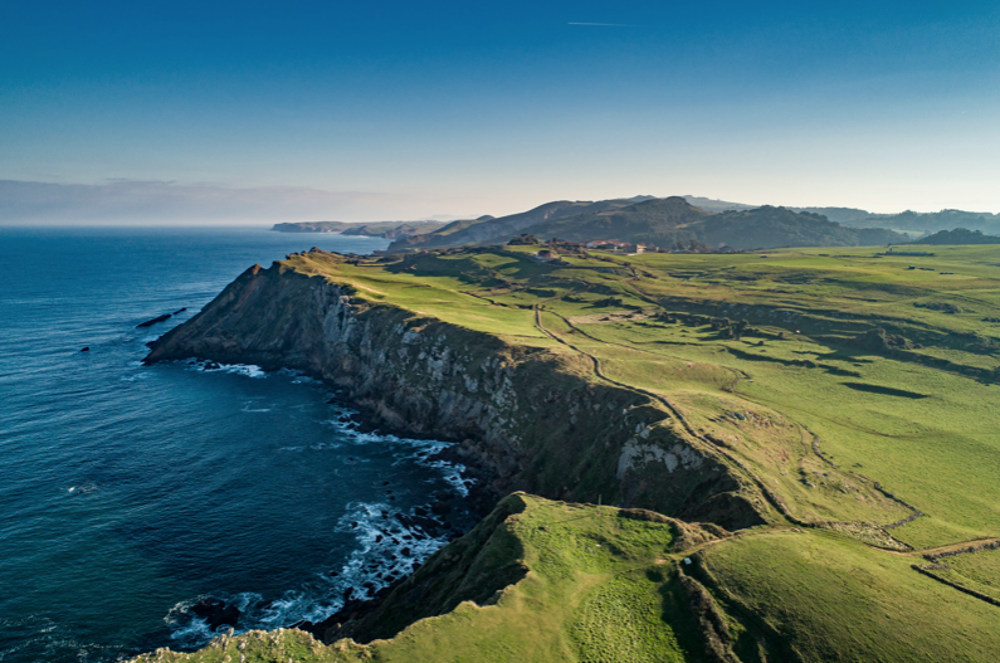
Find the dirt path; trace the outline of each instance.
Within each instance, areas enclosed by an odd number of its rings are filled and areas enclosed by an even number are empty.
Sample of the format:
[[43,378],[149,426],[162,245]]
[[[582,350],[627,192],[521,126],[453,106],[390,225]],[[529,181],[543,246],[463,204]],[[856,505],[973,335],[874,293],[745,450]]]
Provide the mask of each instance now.
[[792,515],[781,499],[769,489],[762,479],[761,479],[740,460],[698,433],[678,409],[665,397],[650,391],[609,377],[602,371],[600,361],[596,356],[587,352],[567,341],[545,327],[541,318],[541,309],[535,306],[536,327],[557,342],[566,346],[580,354],[589,358],[593,362],[595,376],[611,384],[647,396],[665,407],[681,425],[688,434],[716,451],[738,467],[748,476],[771,506],[794,524],[806,527],[812,526]]
[[[802,521],[792,515],[778,496],[771,492],[761,479],[741,461],[697,433],[679,410],[665,397],[645,389],[610,378],[603,372],[598,358],[557,335],[544,326],[541,316],[542,310],[536,305],[535,310],[536,326],[540,331],[557,342],[590,359],[593,365],[594,374],[600,379],[616,386],[647,396],[665,407],[691,436],[710,446],[742,470],[754,483],[768,502],[790,522],[801,527],[812,528],[814,524]],[[903,552],[878,547],[859,541],[863,545],[885,553],[914,558],[961,552],[965,549],[1000,541],[995,539],[977,539],[929,549]],[[1000,605],[997,600],[943,578],[917,564],[912,564],[912,569],[954,588],[995,605]],[[914,510],[910,517],[888,527],[903,525],[925,514],[888,493],[891,498]],[[685,552],[683,556],[695,555],[711,545],[731,540],[732,536],[711,541]],[[818,449],[819,439],[814,436],[814,450],[821,459],[833,465]],[[577,329],[562,316],[554,314],[563,319],[572,329]],[[671,555],[680,564],[681,554]],[[765,531],[787,528],[779,525]],[[598,340],[584,333],[589,339]]]
[[[768,488],[761,479],[740,460],[699,434],[678,409],[665,397],[645,389],[619,381],[608,376],[603,372],[599,358],[571,343],[545,327],[542,320],[540,307],[535,306],[536,326],[540,331],[555,341],[590,359],[592,363],[595,376],[604,381],[614,385],[648,397],[664,406],[676,419],[688,434],[714,449],[743,471],[754,483],[768,502],[790,522],[801,527],[812,528],[814,524],[802,521],[792,515],[781,499]],[[903,552],[878,547],[859,541],[863,545],[885,553],[914,558],[952,554],[971,548],[1000,541],[996,539],[977,539],[928,549]],[[996,600],[948,581],[914,564],[913,568],[917,571],[964,592],[996,605],[1000,605]],[[873,482],[879,491],[914,511],[910,516],[887,527],[901,526],[923,515],[922,512],[889,493]],[[734,537],[724,537],[707,543],[685,552],[684,557],[696,554],[709,546],[728,540]],[[819,458],[835,467],[837,466],[819,451],[819,437],[813,436],[813,449]],[[571,328],[594,341],[603,342],[580,330],[561,315],[552,313],[560,318]],[[786,528],[779,525],[766,531]]]
[[[599,370],[599,359],[555,336],[541,324],[540,314],[536,309],[536,319],[538,328],[556,340],[590,357],[598,368],[595,372],[606,380],[652,397],[668,407],[691,434],[709,443],[710,441],[697,434],[680,413],[666,398],[640,388],[611,380],[602,375]],[[856,472],[848,473],[873,486],[876,491],[910,511],[909,515],[883,527],[887,529],[898,528],[926,515],[920,510],[880,486],[878,482]],[[547,311],[563,320],[574,331],[589,339],[599,343],[612,345],[636,351],[645,352],[656,356],[680,359],[671,355],[661,354],[611,341],[605,341],[593,336],[575,325],[567,318],[553,311]],[[819,437],[803,426],[804,430],[812,437],[812,450],[819,459],[835,469],[841,468],[829,458],[820,450]],[[751,379],[747,373],[739,369],[731,369],[736,375],[734,382],[723,390],[733,394],[741,381]],[[726,451],[722,450],[725,455],[750,474],[760,488],[765,491],[766,498],[769,490],[763,482],[748,468]],[[776,507],[781,513],[798,524],[803,523],[791,517],[786,508]],[[772,504],[781,503],[780,499],[775,494],[767,498]]]

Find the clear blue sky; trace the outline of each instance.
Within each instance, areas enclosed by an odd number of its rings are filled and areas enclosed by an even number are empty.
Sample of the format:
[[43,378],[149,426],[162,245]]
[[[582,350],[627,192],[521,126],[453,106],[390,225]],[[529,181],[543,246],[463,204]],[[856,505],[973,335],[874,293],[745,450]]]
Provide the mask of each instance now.
[[[509,213],[553,199],[597,199],[617,196],[691,194],[752,203],[855,206],[878,211],[953,207],[1000,212],[1000,7],[996,2],[677,2],[135,2],[34,2],[0,4],[0,180],[86,186],[44,188],[74,204],[128,197],[138,219],[162,197],[186,201],[170,213],[208,219],[248,213],[264,199],[282,203],[262,216],[298,218],[410,218],[432,214]],[[30,216],[47,195],[7,181],[0,189],[0,214]]]

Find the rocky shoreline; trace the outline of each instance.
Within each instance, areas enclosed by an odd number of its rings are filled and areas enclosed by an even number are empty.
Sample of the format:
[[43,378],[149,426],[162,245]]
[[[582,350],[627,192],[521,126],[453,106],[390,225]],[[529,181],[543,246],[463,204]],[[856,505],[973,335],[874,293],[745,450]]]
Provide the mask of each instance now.
[[[481,518],[488,514],[496,505],[502,496],[491,484],[496,478],[496,473],[491,467],[484,465],[481,457],[468,451],[461,443],[453,442],[428,458],[432,461],[438,460],[463,467],[460,473],[465,482],[468,492],[464,499],[465,503],[475,515]],[[416,439],[439,440],[435,435],[416,433],[402,428],[393,427],[378,419],[374,413],[366,410],[342,391],[338,390],[331,393],[327,403],[338,405],[348,411],[352,427],[359,432]]]
[[[474,480],[464,501],[475,515],[485,519],[504,496],[521,490],[558,500],[637,507],[734,529],[761,523],[759,509],[728,465],[687,435],[672,417],[642,393],[586,378],[591,367],[577,357],[508,344],[496,336],[475,332],[389,305],[373,302],[346,284],[295,269],[294,254],[286,261],[248,269],[197,315],[152,343],[145,364],[194,358],[208,362],[254,364],[265,370],[294,369],[322,382],[331,389],[330,402],[344,405],[358,431],[452,442],[438,453],[436,459],[465,466],[463,476]],[[407,576],[389,578],[384,588],[345,593],[341,609],[320,622],[293,624],[327,642],[356,634],[357,625],[373,618],[387,598],[407,580]],[[412,524],[453,541],[463,532],[438,528],[441,515],[416,513]],[[313,249],[309,255],[330,260],[333,268],[341,257]],[[451,508],[444,499],[430,510]]]
[[[225,363],[253,363],[266,370],[296,369],[329,385],[340,400],[358,412],[362,429],[455,443],[442,457],[468,466],[478,485],[476,500],[485,511],[504,495],[521,490],[553,499],[645,508],[691,520],[710,521],[732,530],[759,522],[758,507],[720,457],[688,437],[664,410],[640,393],[587,379],[590,367],[579,357],[509,344],[497,336],[473,331],[366,298],[363,293],[323,275],[303,273],[294,253],[287,261],[249,268],[198,314],[152,343],[145,364],[194,357]],[[311,261],[327,261],[333,274],[343,257],[314,249],[307,254]]]

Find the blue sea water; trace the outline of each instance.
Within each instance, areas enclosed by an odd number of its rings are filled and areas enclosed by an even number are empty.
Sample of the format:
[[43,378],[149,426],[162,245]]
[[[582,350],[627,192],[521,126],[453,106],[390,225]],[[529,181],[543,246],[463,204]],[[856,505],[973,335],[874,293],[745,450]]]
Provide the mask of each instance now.
[[[201,598],[216,598],[242,610],[237,629],[275,628],[327,616],[341,606],[346,592],[361,598],[404,574],[445,542],[441,533],[431,537],[404,517],[448,494],[457,508],[450,524],[455,531],[469,525],[459,468],[431,458],[443,444],[357,432],[343,406],[329,404],[325,386],[291,372],[265,373],[253,366],[227,366],[214,370],[183,362],[144,367],[145,344],[196,313],[243,270],[316,245],[331,251],[365,253],[384,247],[387,240],[331,235],[291,235],[260,229],[0,229],[0,661],[112,661],[162,646],[191,650],[215,635],[187,609]],[[137,323],[184,307],[188,310],[148,329],[136,329]]]

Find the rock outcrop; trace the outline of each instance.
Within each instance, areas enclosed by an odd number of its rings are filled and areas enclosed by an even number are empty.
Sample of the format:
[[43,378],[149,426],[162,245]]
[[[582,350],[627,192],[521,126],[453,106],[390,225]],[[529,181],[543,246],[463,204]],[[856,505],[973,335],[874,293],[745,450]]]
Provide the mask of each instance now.
[[336,387],[371,421],[388,430],[458,442],[457,456],[487,470],[487,480],[497,496],[519,489],[551,498],[641,507],[694,520],[710,520],[730,529],[761,523],[759,509],[743,482],[733,479],[732,468],[683,432],[662,408],[640,393],[590,380],[590,366],[583,358],[509,344],[496,336],[469,330],[390,305],[375,302],[343,283],[297,272],[289,264],[276,262],[269,270],[256,265],[242,274],[199,314],[154,342],[146,363],[194,357],[228,363],[254,363],[267,370],[294,368]]

